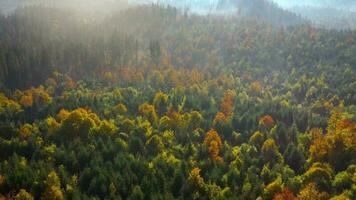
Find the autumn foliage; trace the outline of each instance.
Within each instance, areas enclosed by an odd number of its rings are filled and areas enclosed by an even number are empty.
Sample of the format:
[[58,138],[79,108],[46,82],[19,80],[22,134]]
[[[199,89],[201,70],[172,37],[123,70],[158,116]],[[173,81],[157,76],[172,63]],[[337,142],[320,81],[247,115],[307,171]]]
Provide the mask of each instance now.
[[225,91],[223,99],[221,103],[221,111],[225,116],[227,118],[231,116],[233,112],[234,105],[234,101],[235,95],[233,91],[229,90]]
[[[191,14],[191,10],[153,3],[124,8],[97,19],[96,11],[84,16],[82,12],[72,11],[62,6],[25,6],[0,16],[0,199],[56,200],[69,199],[122,199],[135,200],[156,199],[223,200],[227,199],[260,200],[317,200],[356,199],[356,142],[355,138],[356,130],[356,30],[330,30],[326,28],[315,28],[315,23],[289,27],[267,24],[262,17],[237,17],[245,11],[231,12],[231,16]],[[268,0],[238,0],[254,7],[260,3],[269,4]],[[275,20],[286,19],[277,14],[271,17]]]
[[268,115],[264,115],[266,116],[262,116],[259,120],[259,123],[264,126],[267,127],[272,127],[275,123],[274,118],[273,120],[272,116]]
[[222,143],[221,139],[217,132],[214,130],[210,130],[206,135],[204,140],[204,144],[208,147],[208,149],[210,156],[213,160],[221,160],[221,158],[219,155],[219,153]]
[[298,198],[294,195],[292,191],[291,192],[288,188],[284,188],[282,192],[274,195],[273,200],[298,200]]
[[200,173],[201,169],[197,167],[196,167],[192,169],[189,174],[188,180],[194,185],[199,188],[203,188],[204,184],[204,180],[201,176]]
[[319,134],[315,135],[315,138],[309,150],[310,160],[312,162],[327,162],[331,163],[334,168],[338,170],[343,170],[348,165],[352,155],[356,152],[356,142],[355,138],[356,130],[356,124],[351,122],[348,118],[338,111],[334,111],[331,116],[328,125],[327,132],[325,135]]

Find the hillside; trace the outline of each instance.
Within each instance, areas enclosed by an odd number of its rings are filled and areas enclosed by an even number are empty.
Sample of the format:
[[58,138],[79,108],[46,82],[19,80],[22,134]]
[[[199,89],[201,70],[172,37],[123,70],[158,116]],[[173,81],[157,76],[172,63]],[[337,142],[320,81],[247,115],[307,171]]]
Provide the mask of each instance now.
[[[119,200],[307,200],[343,200],[356,199],[355,187],[356,159],[356,31],[318,28],[309,24],[290,25],[278,18],[288,13],[269,3],[250,4],[240,0],[240,15],[200,14],[161,4],[141,4],[119,9],[112,9],[110,13],[81,11],[65,6],[32,5],[19,8],[6,15],[0,15],[0,200],[78,200],[114,199]],[[262,20],[264,13],[274,18]]]
[[333,8],[329,7],[315,7],[305,6],[303,7],[294,7],[290,9],[293,12],[297,13],[305,18],[310,20],[315,26],[330,29],[356,29],[356,12],[338,9]]
[[270,2],[266,0],[237,0],[233,2],[237,8],[239,14],[243,16],[253,17],[260,20],[276,25],[282,26],[299,25],[307,22],[300,17],[294,13],[283,9],[276,4]]

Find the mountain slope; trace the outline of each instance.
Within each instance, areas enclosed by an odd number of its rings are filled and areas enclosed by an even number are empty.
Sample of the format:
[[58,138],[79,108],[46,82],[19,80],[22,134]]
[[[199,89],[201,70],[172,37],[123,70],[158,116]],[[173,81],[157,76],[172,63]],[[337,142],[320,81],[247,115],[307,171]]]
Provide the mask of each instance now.
[[7,0],[3,0],[0,6],[5,13],[9,12],[17,7],[32,3],[41,4],[50,6],[69,7],[84,11],[98,12],[111,10],[114,8],[121,8],[128,4],[134,5],[148,3],[153,3],[166,4],[174,6],[181,9],[189,8],[193,12],[203,14],[212,13],[237,14],[243,17],[247,17],[259,20],[262,20],[271,24],[279,26],[284,26],[297,25],[305,22],[302,18],[291,12],[283,9],[276,4],[267,0],[209,0],[211,1],[203,0],[193,0],[189,1],[183,0],[164,0],[160,1],[154,0],[101,0],[103,1],[95,0],[74,0],[52,1],[49,2],[44,0],[13,0],[15,1]]
[[285,26],[296,25],[306,23],[306,21],[296,14],[292,12],[285,10],[277,5],[276,3],[271,2],[267,0],[221,0],[219,6],[220,7],[235,6],[237,9],[237,13],[241,16],[250,17],[265,21],[271,24],[276,25]]
[[355,29],[356,27],[356,12],[343,9],[338,9],[327,7],[318,7],[308,6],[304,6],[302,7],[294,7],[290,9],[291,11],[296,13],[306,18],[312,22],[315,26],[330,29]]

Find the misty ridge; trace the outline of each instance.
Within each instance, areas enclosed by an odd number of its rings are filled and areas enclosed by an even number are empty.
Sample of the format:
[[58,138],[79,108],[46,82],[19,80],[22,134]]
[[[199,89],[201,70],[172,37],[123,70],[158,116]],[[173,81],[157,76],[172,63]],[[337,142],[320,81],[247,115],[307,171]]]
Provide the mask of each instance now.
[[326,28],[330,29],[334,28],[339,29],[356,28],[356,3],[351,0],[307,0],[303,1],[291,0],[204,0],[115,0],[64,0],[60,1],[54,0],[2,0],[0,3],[0,11],[6,14],[13,12],[16,8],[33,5],[43,5],[51,7],[66,8],[74,9],[77,12],[89,14],[96,17],[101,17],[117,11],[125,9],[132,6],[145,5],[155,3],[162,5],[167,5],[175,7],[181,10],[188,10],[193,13],[204,15],[208,14],[231,15],[254,17],[267,21],[273,24],[277,24],[286,26],[299,24],[310,23],[318,27]]

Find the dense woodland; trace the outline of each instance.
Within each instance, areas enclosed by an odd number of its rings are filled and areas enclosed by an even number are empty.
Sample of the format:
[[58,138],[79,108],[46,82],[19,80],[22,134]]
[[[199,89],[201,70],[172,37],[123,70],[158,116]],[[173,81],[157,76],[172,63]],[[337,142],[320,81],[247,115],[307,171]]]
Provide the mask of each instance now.
[[20,8],[11,14],[0,18],[0,199],[42,200],[81,199],[163,199],[212,199],[337,200],[356,199],[356,30],[331,30],[316,28],[305,23],[295,26],[264,22],[257,18],[215,15],[199,15],[167,6],[150,5],[133,7],[102,17],[85,16],[75,11],[39,6]]

